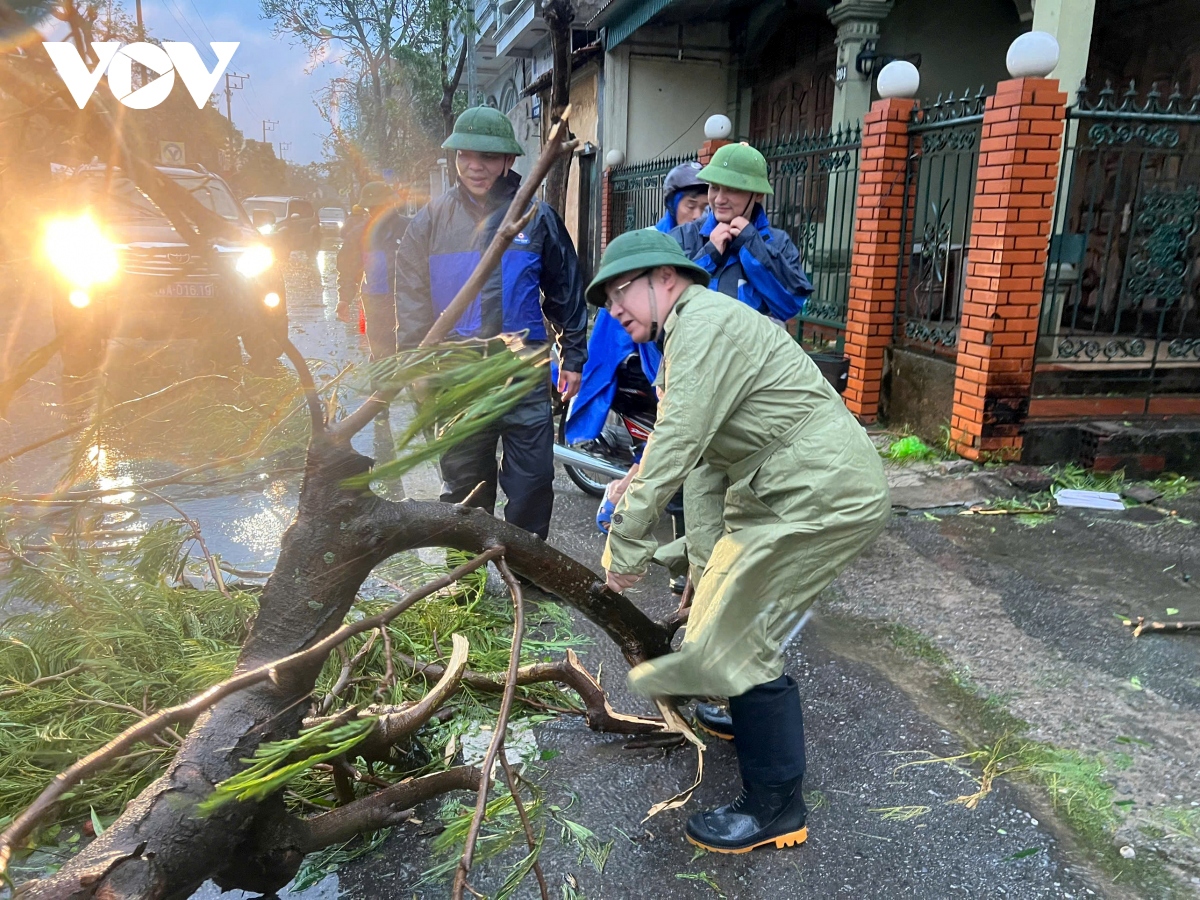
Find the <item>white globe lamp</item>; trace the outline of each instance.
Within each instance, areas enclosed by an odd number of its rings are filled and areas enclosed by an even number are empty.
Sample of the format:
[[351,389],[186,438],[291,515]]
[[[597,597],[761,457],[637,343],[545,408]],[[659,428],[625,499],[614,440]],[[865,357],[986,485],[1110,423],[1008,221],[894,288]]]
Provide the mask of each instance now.
[[705,123],[704,132],[707,139],[712,140],[720,140],[727,139],[732,131],[732,123],[728,116],[717,114],[708,118]]
[[883,98],[913,98],[919,90],[920,82],[920,73],[914,64],[905,60],[894,60],[883,67],[880,71],[877,78],[877,88],[879,95]]
[[1032,77],[1040,78],[1048,76],[1058,65],[1060,53],[1059,44],[1053,36],[1045,32],[1033,31],[1021,35],[1014,40],[1007,51],[1006,66],[1011,76],[1015,78]]

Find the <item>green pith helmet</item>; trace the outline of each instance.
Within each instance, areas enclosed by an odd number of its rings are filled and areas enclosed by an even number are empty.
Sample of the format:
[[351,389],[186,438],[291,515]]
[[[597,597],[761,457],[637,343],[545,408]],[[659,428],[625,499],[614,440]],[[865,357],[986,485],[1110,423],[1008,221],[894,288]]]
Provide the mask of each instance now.
[[709,284],[710,276],[701,266],[688,259],[674,238],[653,228],[647,228],[624,233],[613,240],[604,251],[599,270],[586,291],[586,299],[593,305],[604,306],[606,302],[605,285],[610,281],[626,274],[663,266],[672,266],[683,275],[704,286]]
[[452,133],[441,146],[445,149],[464,150],[520,156],[525,155],[522,146],[516,141],[513,127],[509,119],[497,109],[485,106],[469,108],[460,114],[455,123]]
[[758,194],[773,195],[773,189],[768,179],[768,168],[764,156],[756,149],[745,143],[723,145],[715,152],[711,160],[700,172],[698,176],[703,181],[737,190]]
[[360,194],[359,205],[368,209],[384,205],[395,198],[394,193],[388,185],[381,181],[373,181],[365,184]]

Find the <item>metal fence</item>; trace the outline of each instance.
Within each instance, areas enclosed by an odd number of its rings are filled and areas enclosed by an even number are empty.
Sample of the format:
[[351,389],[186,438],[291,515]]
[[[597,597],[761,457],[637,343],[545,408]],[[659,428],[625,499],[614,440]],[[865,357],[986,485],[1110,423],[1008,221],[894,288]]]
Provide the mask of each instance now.
[[696,156],[680,156],[613,168],[610,173],[609,241],[626,231],[654,226],[664,213],[663,182],[669,171],[676,166],[686,162],[695,161]]
[[1166,97],[1154,86],[1143,96],[1132,83],[1120,97],[1110,84],[1093,96],[1081,89],[1076,105],[1068,110],[1066,144],[1060,177],[1040,322],[1034,393],[1041,395],[1113,394],[1149,397],[1156,393],[1200,393],[1200,93],[1187,99],[1177,87]]
[[933,104],[915,107],[909,125],[909,149],[902,220],[902,245],[897,282],[897,338],[900,343],[940,355],[956,355],[972,220],[980,138],[986,97],[983,87],[976,93],[967,92],[960,98],[939,96]]
[[774,194],[766,199],[765,208],[772,225],[788,233],[797,247],[814,289],[800,316],[798,337],[807,345],[822,349],[831,345],[840,350],[844,338],[862,130],[857,126],[830,131],[819,131],[790,136],[760,147],[767,161]]
[[[815,287],[799,320],[799,337],[812,346],[841,345],[844,335],[862,130],[857,127],[800,134],[759,146],[767,160],[774,194],[766,199],[765,208],[772,225],[787,232],[800,251],[805,268]],[[695,157],[680,157],[616,168],[610,172],[610,239],[625,231],[654,225],[663,213],[663,180],[671,168]]]

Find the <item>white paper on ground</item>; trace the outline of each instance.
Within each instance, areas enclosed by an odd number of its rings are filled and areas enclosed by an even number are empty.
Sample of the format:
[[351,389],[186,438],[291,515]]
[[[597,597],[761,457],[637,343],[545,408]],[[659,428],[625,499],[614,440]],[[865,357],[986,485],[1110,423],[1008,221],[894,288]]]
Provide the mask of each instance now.
[[1062,489],[1054,496],[1058,505],[1064,507],[1074,507],[1104,510],[1124,510],[1124,505],[1118,493],[1068,489]]

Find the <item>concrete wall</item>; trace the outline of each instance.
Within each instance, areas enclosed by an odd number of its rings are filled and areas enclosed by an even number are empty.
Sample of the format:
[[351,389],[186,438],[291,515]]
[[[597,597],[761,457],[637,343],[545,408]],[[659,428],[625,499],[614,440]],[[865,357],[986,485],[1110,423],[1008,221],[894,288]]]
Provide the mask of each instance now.
[[920,67],[921,83],[919,99],[931,102],[939,94],[960,96],[968,88],[973,94],[983,84],[990,94],[998,81],[1009,78],[1004,61],[1008,47],[1018,35],[1029,30],[1029,25],[1020,21],[1016,5],[1010,0],[896,0],[893,10],[881,24],[879,52],[897,56],[919,53],[923,56]]
[[680,33],[678,27],[644,28],[605,57],[604,133],[601,137],[602,153],[614,149],[623,151],[629,164],[661,157],[694,153],[704,140],[703,126],[706,119],[717,112],[733,116],[736,109],[736,68],[731,65],[727,26],[723,23],[702,23],[684,26],[680,53]]
[[936,443],[942,441],[942,428],[950,423],[953,405],[955,377],[955,364],[953,360],[934,357],[897,347],[888,350],[881,396],[880,416],[891,428],[908,428],[928,442]]

